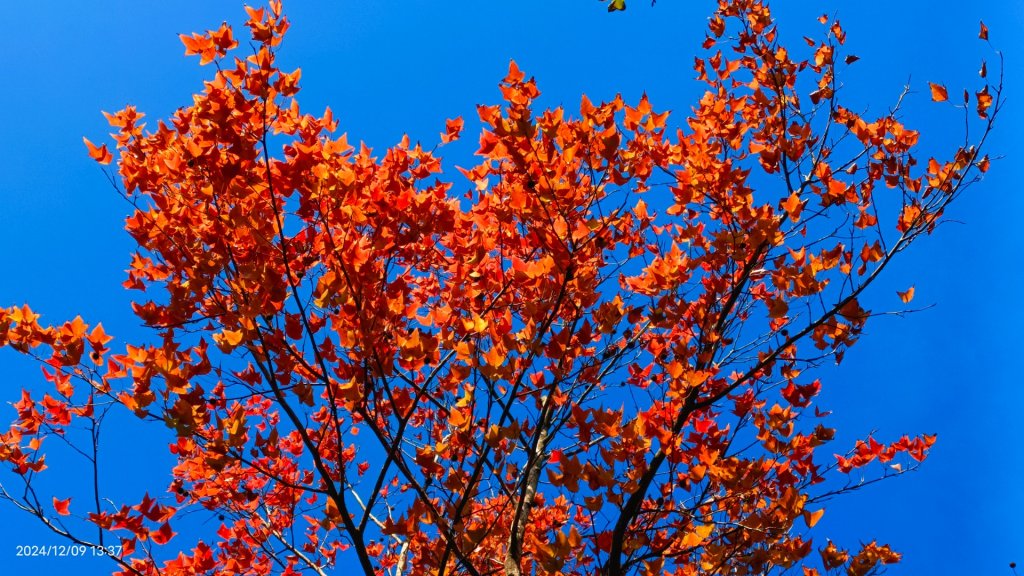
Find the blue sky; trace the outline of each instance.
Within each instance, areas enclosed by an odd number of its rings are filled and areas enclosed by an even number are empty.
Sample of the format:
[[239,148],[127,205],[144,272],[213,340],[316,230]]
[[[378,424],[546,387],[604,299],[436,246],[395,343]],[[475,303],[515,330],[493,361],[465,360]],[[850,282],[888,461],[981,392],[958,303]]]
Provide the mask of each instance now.
[[[995,54],[976,38],[979,19],[988,23],[993,45],[1005,51],[1007,104],[988,150],[1004,158],[946,214],[952,221],[916,246],[888,272],[864,307],[897,309],[895,291],[916,285],[915,306],[935,306],[914,315],[876,319],[840,368],[820,371],[826,388],[821,403],[835,412],[837,449],[872,431],[891,441],[906,433],[938,433],[939,442],[920,471],[832,502],[817,532],[847,546],[878,537],[906,555],[890,574],[1008,574],[1010,560],[1024,561],[1024,533],[1018,523],[1024,512],[1024,420],[1019,414],[1024,398],[1019,372],[1024,252],[1019,222],[1024,205],[1016,169],[1023,151],[1017,132],[1022,125],[1024,2],[982,2],[845,0],[830,2],[775,2],[783,36],[794,40],[817,31],[820,12],[837,13],[848,33],[847,51],[862,58],[844,76],[849,107],[883,112],[909,80],[913,90],[903,110],[906,124],[923,132],[922,158],[952,149],[962,134],[961,115],[928,101],[927,81],[942,82],[955,94],[963,87],[978,88],[976,71],[982,57],[995,69]],[[181,0],[171,3],[96,0],[92,2],[16,3],[4,10],[9,26],[0,39],[0,68],[4,73],[0,185],[0,305],[29,303],[53,323],[81,314],[89,323],[99,321],[122,342],[145,337],[129,307],[131,295],[120,288],[133,244],[122,228],[128,209],[86,154],[81,136],[100,142],[109,130],[101,113],[134,104],[154,121],[189,103],[210,70],[185,57],[177,35],[244,19],[239,0]],[[382,149],[407,134],[434,143],[447,117],[475,118],[475,104],[498,101],[497,85],[512,58],[539,82],[542,105],[576,107],[583,92],[596,102],[621,92],[629,103],[646,91],[656,109],[672,109],[677,121],[703,90],[693,79],[692,66],[713,1],[703,0],[632,1],[626,13],[608,14],[597,0],[467,2],[294,0],[284,6],[293,24],[279,53],[283,68],[303,68],[299,101],[313,113],[329,105],[351,139]],[[114,421],[105,432],[115,445],[105,453],[110,483],[126,490],[158,489],[166,483],[144,465],[168,461],[161,438],[135,433],[134,423]],[[27,518],[4,506],[0,534],[0,568],[26,568],[43,575],[66,569],[98,574],[106,564],[15,558],[15,545],[60,543]],[[7,350],[0,352],[0,400],[15,400],[21,387],[40,385],[39,370]],[[2,407],[0,421],[12,414]]]

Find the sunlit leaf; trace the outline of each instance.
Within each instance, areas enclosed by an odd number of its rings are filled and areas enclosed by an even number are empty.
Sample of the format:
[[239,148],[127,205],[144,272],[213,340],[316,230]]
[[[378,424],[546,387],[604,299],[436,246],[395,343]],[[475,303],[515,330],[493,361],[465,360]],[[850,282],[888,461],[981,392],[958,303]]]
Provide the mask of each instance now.
[[909,303],[913,299],[914,295],[914,290],[916,289],[912,286],[903,292],[897,292],[900,299],[903,303]]
[[802,514],[805,522],[808,528],[812,528],[818,523],[825,513],[825,509],[819,509],[819,510],[812,512],[804,510]]
[[63,500],[60,500],[55,497],[53,499],[53,505],[54,509],[59,515],[66,516],[70,514],[69,507],[71,501],[70,497]]
[[87,138],[83,137],[83,141],[88,149],[89,154],[94,160],[103,165],[109,164],[112,160],[112,155],[107,148],[106,144],[97,147],[90,141]]

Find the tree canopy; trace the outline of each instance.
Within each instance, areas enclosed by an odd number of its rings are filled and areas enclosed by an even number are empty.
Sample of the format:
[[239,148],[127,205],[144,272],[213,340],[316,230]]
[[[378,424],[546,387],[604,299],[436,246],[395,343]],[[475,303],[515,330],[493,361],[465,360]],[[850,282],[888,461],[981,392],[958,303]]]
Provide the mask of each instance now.
[[[842,360],[874,313],[861,305],[862,296],[895,258],[936,227],[952,202],[990,166],[983,147],[1002,104],[1002,79],[990,83],[983,63],[980,89],[964,93],[962,110],[974,136],[942,158],[917,159],[918,132],[900,121],[900,105],[871,118],[843,105],[840,75],[857,57],[843,52],[846,34],[836,18],[822,16],[820,37],[786,48],[765,2],[721,0],[693,67],[705,93],[684,118],[654,108],[646,97],[537,110],[538,83],[513,61],[500,85],[502,103],[479,106],[478,164],[451,171],[442,166],[443,146],[463,137],[464,120],[449,119],[436,147],[408,137],[383,152],[350,143],[329,110],[317,116],[298,107],[300,70],[280,70],[276,55],[289,23],[279,2],[248,9],[248,47],[240,47],[231,26],[181,37],[187,52],[213,68],[192,104],[149,127],[134,106],[108,115],[115,142],[85,145],[96,162],[117,165],[114,186],[134,207],[126,228],[138,245],[123,286],[140,294],[133,308],[155,339],[114,349],[102,326],[74,320],[48,327],[29,306],[0,309],[0,343],[41,361],[49,390],[22,390],[13,424],[0,435],[0,459],[18,475],[26,489],[2,495],[79,546],[107,546],[121,574],[327,574],[334,566],[358,566],[365,574],[604,574],[766,574],[801,566],[805,573],[869,574],[900,556],[875,540],[850,551],[814,534],[826,500],[860,486],[843,475],[881,463],[872,479],[902,474],[922,462],[935,437],[865,438],[852,446],[835,446],[813,367]],[[170,480],[137,502],[76,501],[59,494],[45,500],[33,489],[55,437],[68,441],[95,467],[98,429],[113,410],[174,431]],[[193,511],[216,519],[214,530],[180,530],[179,521]],[[946,103],[951,91],[933,82],[931,100]]]

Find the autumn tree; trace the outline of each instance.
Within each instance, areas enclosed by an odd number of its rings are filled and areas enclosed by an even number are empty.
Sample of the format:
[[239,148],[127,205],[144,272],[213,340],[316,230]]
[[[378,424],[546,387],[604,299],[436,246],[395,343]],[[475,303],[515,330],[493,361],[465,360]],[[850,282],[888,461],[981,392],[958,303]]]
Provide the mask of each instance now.
[[[689,115],[675,120],[647,100],[594,103],[584,96],[578,110],[535,110],[539,86],[513,63],[500,85],[502,104],[480,106],[479,163],[446,180],[439,154],[407,138],[383,152],[351,145],[330,113],[308,115],[296,101],[301,72],[278,69],[275,56],[288,25],[279,2],[247,10],[251,50],[239,47],[231,27],[181,37],[187,51],[215,69],[191,105],[148,127],[133,106],[107,116],[116,133],[116,187],[134,207],[126,227],[138,245],[123,286],[140,294],[133,311],[155,334],[152,343],[112,347],[110,336],[79,318],[49,327],[28,306],[0,310],[0,343],[41,361],[49,388],[22,391],[12,425],[0,435],[0,459],[24,485],[2,496],[76,544],[118,544],[115,569],[124,574],[326,574],[337,566],[358,566],[367,575],[676,574],[765,574],[803,566],[803,573],[867,574],[900,556],[876,541],[848,552],[810,530],[824,513],[823,500],[856,487],[842,475],[873,464],[871,479],[897,475],[923,460],[934,437],[866,438],[852,446],[828,446],[834,433],[816,399],[823,384],[809,370],[824,362],[840,362],[873,313],[861,306],[862,295],[897,256],[936,227],[950,204],[990,166],[982,149],[1001,104],[1001,81],[964,96],[963,113],[973,117],[975,139],[944,158],[916,159],[919,133],[899,121],[899,105],[873,118],[842,105],[838,73],[857,58],[843,52],[845,33],[837,20],[822,16],[820,38],[784,48],[767,5],[757,0],[720,0],[694,70],[706,90]],[[76,430],[95,430],[116,409],[174,433],[169,481],[133,502],[83,501],[34,489],[54,437],[72,441]],[[210,531],[175,529],[186,511],[216,519]],[[103,165],[114,161],[114,152],[86,140],[90,154]],[[461,138],[463,120],[447,120],[441,144]],[[97,465],[88,438],[79,446],[87,464]],[[946,88],[932,84],[932,100],[947,101]]]

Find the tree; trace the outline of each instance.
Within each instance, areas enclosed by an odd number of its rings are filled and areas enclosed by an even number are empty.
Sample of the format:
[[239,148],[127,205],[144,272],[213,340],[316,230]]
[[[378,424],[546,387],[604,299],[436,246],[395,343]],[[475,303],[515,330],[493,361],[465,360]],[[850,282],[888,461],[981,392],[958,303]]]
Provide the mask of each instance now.
[[[768,8],[756,0],[722,0],[711,19],[696,73],[708,90],[678,129],[647,101],[593,103],[583,96],[577,118],[560,109],[534,111],[538,86],[513,63],[501,85],[503,105],[480,107],[479,161],[460,184],[443,181],[440,156],[407,138],[382,154],[350,146],[329,111],[320,116],[302,113],[295,98],[301,73],[279,70],[274,55],[288,26],[279,2],[248,11],[253,54],[230,59],[237,46],[231,27],[182,37],[186,50],[217,70],[195,102],[149,132],[132,106],[107,117],[117,130],[119,190],[135,208],[126,225],[139,246],[124,286],[145,293],[134,309],[156,338],[115,354],[101,325],[90,327],[81,319],[46,327],[29,307],[0,310],[0,343],[40,359],[52,392],[22,392],[15,421],[0,438],[0,458],[25,482],[20,496],[5,490],[3,497],[79,545],[118,545],[112,560],[127,574],[323,573],[339,563],[357,563],[366,574],[761,574],[791,568],[867,574],[900,556],[874,541],[851,553],[829,542],[815,548],[809,531],[823,515],[823,500],[858,487],[841,476],[877,461],[886,465],[874,478],[899,475],[923,460],[934,437],[867,438],[832,459],[819,453],[834,435],[814,401],[822,384],[805,373],[825,361],[840,362],[873,313],[860,306],[861,295],[902,251],[937,227],[945,210],[990,164],[981,151],[1001,105],[1001,81],[965,97],[964,111],[982,126],[977,140],[919,168],[913,153],[919,134],[898,121],[899,107],[869,119],[841,105],[838,72],[856,58],[840,55],[846,35],[836,20],[824,17],[822,39],[808,41],[806,61],[782,46]],[[94,468],[98,428],[114,409],[174,431],[172,480],[138,502],[112,505],[97,490],[93,503],[40,497],[33,483],[45,469],[44,439],[74,440],[78,426],[91,433],[76,447]],[[175,534],[181,518],[196,510],[218,520],[211,534]],[[461,138],[463,120],[447,121],[441,144]],[[91,155],[103,165],[114,161],[111,151],[85,140]],[[932,100],[948,100],[946,88],[932,84]]]

